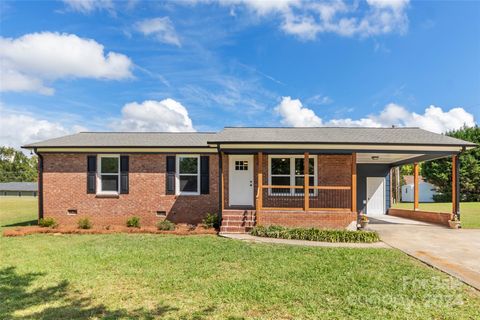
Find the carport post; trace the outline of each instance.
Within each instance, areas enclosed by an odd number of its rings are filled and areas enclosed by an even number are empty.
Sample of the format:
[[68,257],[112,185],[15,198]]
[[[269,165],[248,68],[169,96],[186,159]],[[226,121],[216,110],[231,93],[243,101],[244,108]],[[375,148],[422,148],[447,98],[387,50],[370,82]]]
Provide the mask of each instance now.
[[452,158],[452,211],[453,215],[456,215],[457,219],[460,220],[460,185],[459,168],[460,164],[459,162],[458,155],[453,155]]
[[418,210],[419,206],[419,169],[418,164],[416,161],[414,164],[414,210]]

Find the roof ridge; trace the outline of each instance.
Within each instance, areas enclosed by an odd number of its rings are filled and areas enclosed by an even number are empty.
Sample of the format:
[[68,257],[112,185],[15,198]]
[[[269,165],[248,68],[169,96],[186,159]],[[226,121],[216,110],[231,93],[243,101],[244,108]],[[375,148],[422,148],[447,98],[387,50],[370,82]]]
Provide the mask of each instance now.
[[332,126],[310,127],[283,127],[279,126],[269,127],[264,127],[260,126],[260,127],[251,126],[247,127],[225,126],[224,129],[329,129],[333,128],[346,129],[418,129],[425,130],[418,127],[396,127],[398,126],[393,127],[389,126],[383,127],[368,127],[354,126],[356,127],[350,126]]
[[208,132],[198,132],[194,131],[190,132],[175,132],[155,131],[82,131],[77,133],[88,133],[109,134],[124,134],[122,133],[129,134],[147,134],[151,133],[158,134],[215,134],[218,132],[212,132],[214,131]]

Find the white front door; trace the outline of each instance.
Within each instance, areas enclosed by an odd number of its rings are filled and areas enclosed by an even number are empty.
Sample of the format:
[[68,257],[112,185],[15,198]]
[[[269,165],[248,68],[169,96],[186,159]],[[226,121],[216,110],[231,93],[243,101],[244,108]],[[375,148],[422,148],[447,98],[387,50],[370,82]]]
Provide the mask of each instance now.
[[367,190],[366,194],[367,196],[366,215],[380,215],[385,214],[385,178],[381,177],[367,177]]
[[254,164],[253,155],[229,155],[229,206],[253,206],[254,201],[253,198],[253,174]]

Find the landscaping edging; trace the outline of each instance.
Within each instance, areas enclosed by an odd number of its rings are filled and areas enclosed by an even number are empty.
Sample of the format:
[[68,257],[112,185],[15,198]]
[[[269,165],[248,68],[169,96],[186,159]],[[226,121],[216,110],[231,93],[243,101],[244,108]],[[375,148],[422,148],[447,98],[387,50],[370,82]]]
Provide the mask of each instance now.
[[32,226],[18,227],[11,229],[4,230],[3,236],[7,237],[24,236],[34,234],[103,234],[126,233],[131,233],[160,234],[183,235],[217,234],[217,230],[210,228],[197,227],[193,229],[186,226],[177,225],[177,229],[170,231],[159,230],[154,227],[146,227],[134,228],[122,226],[111,226],[108,228],[102,228],[82,229],[71,227],[63,227],[49,228],[37,226]]
[[284,239],[278,238],[273,238],[261,237],[253,236],[249,234],[236,234],[220,233],[219,235],[226,238],[256,243],[274,244],[287,245],[293,245],[311,247],[319,247],[342,248],[384,248],[388,249],[391,248],[389,245],[381,241],[370,243],[359,243],[337,242],[325,242],[305,240]]
[[452,215],[451,213],[438,212],[434,212],[418,210],[413,211],[415,210],[399,209],[391,208],[388,210],[388,214],[394,216],[415,220],[419,221],[426,222],[443,225],[448,227],[449,225],[448,221],[451,219]]

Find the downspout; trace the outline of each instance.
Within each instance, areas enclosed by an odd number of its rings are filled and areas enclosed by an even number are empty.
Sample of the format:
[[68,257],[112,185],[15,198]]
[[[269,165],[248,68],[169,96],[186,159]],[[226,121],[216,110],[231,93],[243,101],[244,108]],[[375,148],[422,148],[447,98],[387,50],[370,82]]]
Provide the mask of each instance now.
[[223,185],[222,181],[223,163],[222,155],[219,144],[217,144],[217,149],[219,161],[218,159],[218,178],[219,191],[218,193],[219,197],[219,201],[218,220],[220,224],[222,220],[222,210],[223,206],[222,202],[223,196]]
[[34,148],[34,153],[37,155],[38,159],[38,177],[37,181],[38,185],[38,220],[43,219],[44,215],[43,204],[43,155],[39,153],[38,153],[36,148]]

